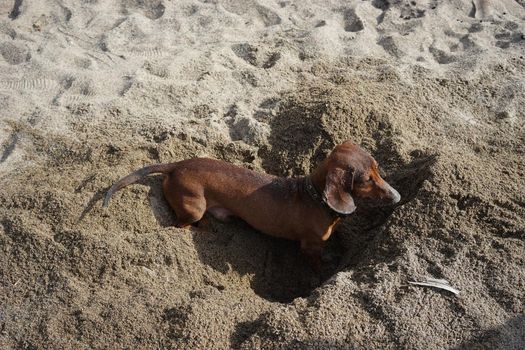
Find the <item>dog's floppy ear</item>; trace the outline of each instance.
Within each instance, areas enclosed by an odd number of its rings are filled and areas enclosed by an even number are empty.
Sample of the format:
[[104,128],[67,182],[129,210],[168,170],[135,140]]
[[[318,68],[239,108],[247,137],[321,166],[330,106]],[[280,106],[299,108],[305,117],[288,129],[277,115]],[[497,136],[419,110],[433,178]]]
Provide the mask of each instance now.
[[326,177],[326,182],[323,195],[325,200],[329,207],[338,213],[346,215],[355,211],[356,207],[350,192],[353,186],[353,172],[351,169],[345,170],[340,168],[336,168],[329,171]]

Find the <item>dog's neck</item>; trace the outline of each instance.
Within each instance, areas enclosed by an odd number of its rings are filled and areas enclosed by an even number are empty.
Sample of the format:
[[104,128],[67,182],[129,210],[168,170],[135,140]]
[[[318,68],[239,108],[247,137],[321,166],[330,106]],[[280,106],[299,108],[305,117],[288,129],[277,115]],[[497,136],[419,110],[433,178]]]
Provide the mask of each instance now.
[[[325,209],[329,214],[333,218],[340,218],[345,217],[348,215],[339,213],[331,208],[326,201],[323,194],[319,189],[318,185],[314,184],[314,179],[312,179],[312,176],[306,176],[303,181],[305,190],[309,197],[315,202]],[[320,187],[323,188],[325,187]]]
[[318,192],[322,194],[326,185],[326,179],[328,172],[328,161],[326,158],[319,166],[315,168],[309,176],[311,180],[311,182]]

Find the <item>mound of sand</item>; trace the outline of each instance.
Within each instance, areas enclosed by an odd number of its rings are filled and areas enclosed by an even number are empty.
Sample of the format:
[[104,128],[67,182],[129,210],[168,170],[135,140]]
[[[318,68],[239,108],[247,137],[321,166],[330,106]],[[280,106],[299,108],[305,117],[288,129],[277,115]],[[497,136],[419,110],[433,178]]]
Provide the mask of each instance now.
[[[77,348],[189,348],[193,349],[256,348],[338,349],[358,348],[523,348],[525,344],[525,113],[524,3],[520,1],[308,1],[135,1],[16,1],[0,3],[0,347],[8,349]],[[343,222],[328,243],[321,277],[311,270],[293,242],[267,237],[240,222],[225,225],[207,216],[197,229],[182,230],[172,227],[174,216],[162,196],[159,177],[153,176],[116,194],[107,210],[101,209],[101,195],[116,179],[145,164],[209,155],[260,171],[287,176],[306,175],[337,143],[350,138],[367,148],[380,163],[386,179],[403,195],[397,207],[358,212]],[[426,277],[444,278],[461,291],[459,298],[445,291],[409,286],[406,281]]]

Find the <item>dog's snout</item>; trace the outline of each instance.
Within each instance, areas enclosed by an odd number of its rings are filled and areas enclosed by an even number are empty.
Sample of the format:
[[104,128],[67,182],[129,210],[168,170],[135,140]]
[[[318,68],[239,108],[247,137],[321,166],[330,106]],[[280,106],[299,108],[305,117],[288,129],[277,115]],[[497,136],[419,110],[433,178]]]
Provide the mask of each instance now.
[[392,197],[391,203],[394,204],[398,203],[401,199],[401,196],[398,191],[391,187],[391,199]]
[[385,194],[385,200],[389,202],[388,204],[392,205],[397,203],[401,200],[401,196],[398,191],[388,184],[389,183],[384,182],[385,186],[384,188],[383,186],[383,190]]

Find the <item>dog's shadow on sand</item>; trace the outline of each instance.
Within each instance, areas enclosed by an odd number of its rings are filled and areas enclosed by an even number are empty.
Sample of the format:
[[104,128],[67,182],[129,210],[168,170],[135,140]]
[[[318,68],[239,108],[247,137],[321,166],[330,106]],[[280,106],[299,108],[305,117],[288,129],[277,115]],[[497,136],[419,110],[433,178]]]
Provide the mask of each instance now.
[[270,301],[288,303],[299,297],[306,297],[338,272],[365,263],[367,247],[377,234],[377,228],[386,222],[393,209],[371,209],[352,216],[336,227],[335,231],[326,243],[322,258],[322,271],[315,271],[306,258],[300,251],[299,242],[272,237],[259,232],[241,220],[235,220],[230,223],[222,223],[207,214],[197,228],[193,229],[193,240],[201,262],[224,274],[232,270],[241,275],[251,276],[250,286],[256,294]]
[[[197,228],[193,230],[193,240],[201,261],[216,270],[225,274],[232,270],[242,276],[247,275],[251,276],[251,287],[256,294],[268,300],[287,303],[298,297],[306,297],[324,281],[334,274],[337,270],[337,265],[343,252],[332,249],[327,249],[323,257],[324,261],[322,271],[318,272],[314,271],[307,260],[300,252],[298,242],[272,237],[259,232],[240,220],[224,223],[218,221],[207,214]],[[337,238],[333,237],[332,241],[336,242]]]

